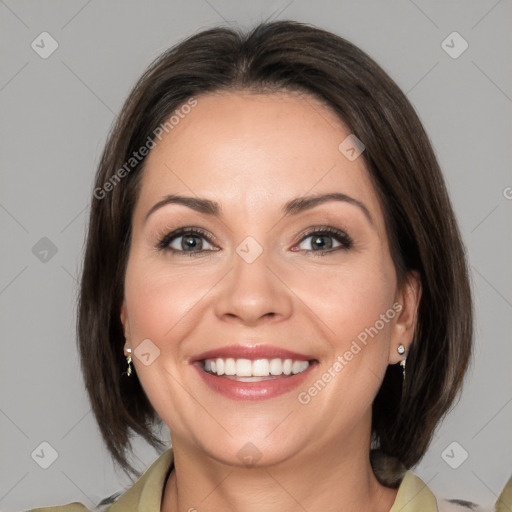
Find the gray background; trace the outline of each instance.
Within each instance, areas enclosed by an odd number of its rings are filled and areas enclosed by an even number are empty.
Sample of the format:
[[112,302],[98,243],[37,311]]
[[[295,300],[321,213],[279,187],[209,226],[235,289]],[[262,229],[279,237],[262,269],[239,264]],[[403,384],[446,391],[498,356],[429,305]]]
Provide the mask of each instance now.
[[[221,23],[248,26],[267,18],[292,19],[312,23],[346,37],[373,56],[407,93],[431,137],[447,181],[471,262],[477,320],[475,357],[460,401],[439,428],[429,451],[415,471],[440,496],[465,498],[484,504],[493,502],[512,471],[512,346],[510,336],[512,321],[511,221],[512,199],[511,148],[512,139],[511,0],[453,1],[326,1],[284,0],[253,2],[220,0],[158,1],[24,1],[0,0],[1,73],[0,92],[2,122],[0,126],[1,161],[0,222],[2,232],[0,286],[1,355],[0,360],[0,510],[7,511],[79,501],[92,508],[95,502],[130,483],[121,471],[115,469],[103,445],[83,387],[76,350],[74,330],[77,283],[93,174],[109,129],[132,85],[152,59],[184,36]],[[440,44],[455,30],[470,44],[459,58],[450,57]],[[30,45],[45,30],[59,43],[56,51],[44,60]],[[44,470],[31,455],[45,441],[58,452],[58,458]],[[145,469],[159,454],[139,440],[135,442],[139,469]],[[453,51],[461,48],[462,40],[447,40]],[[51,246],[45,237],[52,241],[58,252],[41,252]]]

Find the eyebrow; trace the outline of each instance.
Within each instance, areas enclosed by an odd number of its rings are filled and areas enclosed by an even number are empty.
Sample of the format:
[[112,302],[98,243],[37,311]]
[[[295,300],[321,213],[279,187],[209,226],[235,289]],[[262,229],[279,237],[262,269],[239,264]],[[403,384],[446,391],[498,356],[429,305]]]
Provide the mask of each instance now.
[[346,202],[359,208],[363,213],[371,224],[373,224],[373,219],[367,207],[360,201],[352,197],[342,193],[330,193],[330,194],[307,196],[296,198],[286,203],[282,209],[284,215],[294,215],[313,208],[321,204],[331,201]]
[[[287,202],[281,209],[282,213],[286,216],[295,215],[313,208],[321,204],[332,201],[344,202],[358,207],[364,214],[372,225],[374,221],[367,207],[360,201],[352,197],[342,193],[328,193],[330,194],[307,196],[295,198]],[[151,207],[145,216],[144,223],[152,213],[162,207],[169,204],[178,204],[186,206],[200,213],[216,217],[222,217],[222,210],[219,203],[208,199],[170,194],[166,196],[160,201]]]
[[188,207],[200,213],[212,216],[219,217],[221,216],[221,210],[220,205],[216,202],[206,199],[175,195],[171,194],[164,197],[164,199],[153,205],[144,218],[144,222],[146,222],[149,216],[158,209],[168,204],[180,204]]

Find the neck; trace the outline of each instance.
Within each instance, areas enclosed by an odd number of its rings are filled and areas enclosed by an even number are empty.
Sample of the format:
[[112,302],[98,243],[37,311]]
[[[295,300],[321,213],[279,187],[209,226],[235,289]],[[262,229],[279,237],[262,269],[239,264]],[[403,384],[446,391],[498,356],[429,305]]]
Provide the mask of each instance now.
[[393,504],[397,490],[382,486],[377,480],[372,470],[368,456],[369,450],[355,449],[355,445],[344,438],[335,447],[331,444],[321,452],[317,449],[305,449],[281,463],[269,466],[243,467],[228,466],[173,438],[174,469],[170,474],[165,487],[161,510],[165,512],[190,511],[205,512],[222,510],[228,512],[255,512],[264,509],[268,512],[295,512],[299,510],[330,512],[348,512],[364,510],[388,512]]

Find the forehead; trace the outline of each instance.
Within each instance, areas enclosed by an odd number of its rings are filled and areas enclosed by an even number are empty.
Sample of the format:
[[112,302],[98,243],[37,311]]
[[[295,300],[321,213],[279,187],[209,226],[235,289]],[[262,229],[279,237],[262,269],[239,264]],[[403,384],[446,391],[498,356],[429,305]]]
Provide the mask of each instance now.
[[179,119],[154,147],[146,159],[138,207],[147,209],[164,195],[172,193],[201,196],[217,201],[228,208],[232,205],[250,205],[263,207],[280,206],[293,197],[319,193],[341,192],[366,202],[376,219],[381,216],[377,198],[363,159],[350,160],[338,148],[351,133],[335,113],[314,97],[298,93],[281,92],[266,94],[236,91],[209,94],[197,97],[197,105]]

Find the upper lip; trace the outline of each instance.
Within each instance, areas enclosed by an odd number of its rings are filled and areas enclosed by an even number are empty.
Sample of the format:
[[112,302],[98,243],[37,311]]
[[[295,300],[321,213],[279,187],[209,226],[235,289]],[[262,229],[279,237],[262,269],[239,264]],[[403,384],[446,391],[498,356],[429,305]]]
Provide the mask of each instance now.
[[246,359],[254,360],[259,359],[269,359],[276,358],[308,361],[314,359],[312,355],[302,354],[275,346],[266,344],[260,345],[232,345],[215,349],[209,350],[191,358],[191,363],[209,359],[223,358]]

